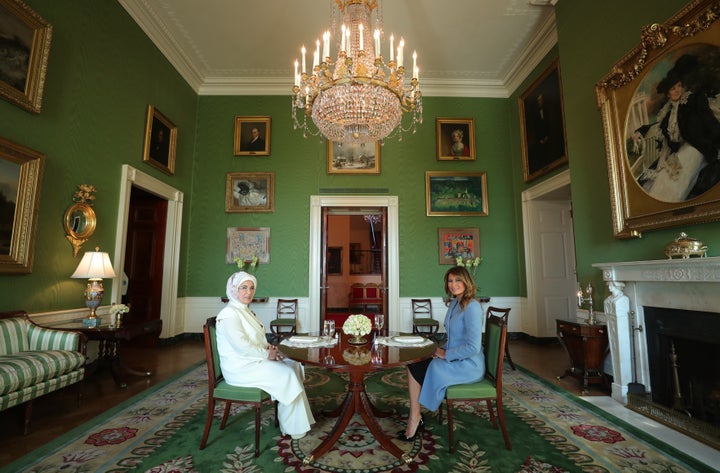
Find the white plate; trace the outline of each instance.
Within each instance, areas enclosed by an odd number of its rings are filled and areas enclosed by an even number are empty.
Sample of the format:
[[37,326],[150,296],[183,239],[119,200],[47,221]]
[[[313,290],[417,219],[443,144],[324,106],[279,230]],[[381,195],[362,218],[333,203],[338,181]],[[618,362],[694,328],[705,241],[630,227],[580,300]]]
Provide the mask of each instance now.
[[290,338],[290,341],[300,343],[314,343],[318,341],[320,337],[314,336],[294,336]]
[[420,336],[396,336],[391,339],[396,342],[406,344],[414,344],[421,343],[425,341],[425,338]]

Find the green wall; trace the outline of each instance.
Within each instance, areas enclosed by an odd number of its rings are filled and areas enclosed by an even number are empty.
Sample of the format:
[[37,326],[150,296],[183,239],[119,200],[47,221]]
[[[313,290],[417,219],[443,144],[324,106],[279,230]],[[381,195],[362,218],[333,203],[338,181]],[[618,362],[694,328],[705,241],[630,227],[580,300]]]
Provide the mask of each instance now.
[[[191,187],[197,96],[160,53],[116,1],[76,0],[72,1],[30,0],[27,4],[54,26],[41,113],[35,116],[4,100],[0,100],[0,136],[46,154],[44,175],[42,179],[33,273],[26,275],[0,275],[0,310],[23,309],[33,312],[81,307],[85,281],[69,279],[83,252],[98,246],[113,257],[120,181],[122,164],[129,164],[187,193]],[[179,130],[176,173],[170,177],[142,162],[142,154],[147,104],[152,104],[173,120]],[[63,215],[70,203],[77,184],[92,184],[97,188],[96,197],[97,228],[76,259],[64,234]],[[185,290],[183,269],[181,273],[181,292]],[[188,234],[187,208],[184,233]],[[186,258],[182,255],[181,268],[185,267]],[[108,281],[106,288],[109,294],[112,285]]]

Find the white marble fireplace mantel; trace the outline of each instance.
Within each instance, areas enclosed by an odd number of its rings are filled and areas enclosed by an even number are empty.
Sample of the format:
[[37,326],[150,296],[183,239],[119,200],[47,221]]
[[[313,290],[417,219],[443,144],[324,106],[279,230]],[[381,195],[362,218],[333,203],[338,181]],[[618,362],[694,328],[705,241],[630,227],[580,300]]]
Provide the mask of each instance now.
[[[596,263],[591,266],[602,270],[605,282],[615,281],[625,283],[624,293],[629,299],[629,310],[625,304],[615,313],[606,313],[612,358],[613,372],[612,398],[624,403],[627,401],[627,384],[634,381],[644,384],[648,390],[650,385],[647,346],[644,330],[644,307],[659,307],[718,313],[720,305],[720,257],[695,258],[652,260],[628,262]],[[636,373],[633,379],[633,348],[636,355]]]

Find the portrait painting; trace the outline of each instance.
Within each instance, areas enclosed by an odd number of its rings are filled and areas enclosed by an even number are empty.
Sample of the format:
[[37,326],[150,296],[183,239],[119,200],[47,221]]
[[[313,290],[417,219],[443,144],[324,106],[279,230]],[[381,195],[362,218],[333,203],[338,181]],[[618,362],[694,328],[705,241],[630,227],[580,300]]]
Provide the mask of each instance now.
[[456,265],[456,258],[460,257],[464,260],[475,258],[480,256],[479,228],[438,228],[438,235],[439,264]]
[[38,114],[41,110],[43,92],[52,35],[52,26],[22,1],[18,0],[0,0],[0,97],[32,113]]
[[519,98],[523,165],[525,183],[534,180],[568,161],[566,145],[564,114],[559,63],[557,58]]
[[475,130],[474,119],[470,118],[459,119],[447,118],[436,118],[436,126],[437,160],[475,160]]
[[[652,29],[643,29],[641,43],[613,68],[611,73],[595,86],[606,132],[606,148],[610,183],[614,233],[617,238],[639,237],[643,231],[682,224],[720,219],[720,60],[720,4],[698,0],[664,24]],[[715,16],[703,15],[715,9]],[[660,47],[648,49],[654,43]],[[706,18],[716,18],[708,23]]]
[[259,264],[268,264],[270,261],[270,229],[265,227],[259,228],[232,228],[227,228],[226,259],[226,263],[231,264],[235,262],[235,258],[245,261],[252,261],[256,256]]
[[173,175],[175,170],[176,151],[177,139],[177,127],[168,118],[152,105],[148,105],[146,119],[145,138],[143,156],[143,161],[169,175]]
[[226,174],[226,188],[225,211],[228,213],[269,213],[274,212],[274,172],[252,172],[248,173],[236,172],[231,172]]
[[270,151],[271,117],[263,117],[259,116],[249,117],[236,116],[235,119],[234,144],[234,156],[270,156]]
[[427,216],[488,216],[487,182],[486,172],[426,171],[426,208]]
[[328,145],[327,174],[380,174],[380,144],[378,140],[373,143],[340,143],[327,140]]

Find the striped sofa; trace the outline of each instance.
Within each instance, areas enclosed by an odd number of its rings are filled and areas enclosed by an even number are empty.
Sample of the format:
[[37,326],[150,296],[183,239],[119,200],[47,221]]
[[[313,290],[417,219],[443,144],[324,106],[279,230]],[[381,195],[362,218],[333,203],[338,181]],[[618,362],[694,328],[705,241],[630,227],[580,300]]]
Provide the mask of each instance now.
[[83,380],[86,360],[86,337],[82,333],[50,329],[34,324],[24,311],[0,312],[0,411],[21,404],[25,403],[24,433],[27,433],[31,416],[33,399]]

